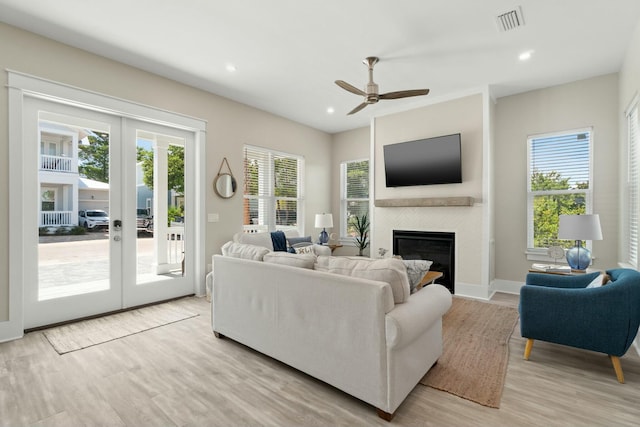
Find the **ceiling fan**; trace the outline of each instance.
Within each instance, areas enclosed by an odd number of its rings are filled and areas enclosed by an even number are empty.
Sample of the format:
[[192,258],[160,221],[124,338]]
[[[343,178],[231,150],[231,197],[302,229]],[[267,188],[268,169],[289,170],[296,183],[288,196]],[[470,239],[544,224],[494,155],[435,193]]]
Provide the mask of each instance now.
[[379,57],[368,57],[363,60],[363,64],[367,65],[369,74],[369,81],[366,87],[366,92],[357,88],[350,84],[342,80],[336,80],[335,83],[342,88],[352,93],[363,96],[365,98],[364,102],[357,106],[346,115],[350,115],[358,112],[370,104],[376,104],[379,100],[390,99],[396,99],[409,97],[426,95],[429,93],[429,89],[421,89],[397,91],[380,94],[378,92],[378,86],[373,80],[373,66],[379,61]]

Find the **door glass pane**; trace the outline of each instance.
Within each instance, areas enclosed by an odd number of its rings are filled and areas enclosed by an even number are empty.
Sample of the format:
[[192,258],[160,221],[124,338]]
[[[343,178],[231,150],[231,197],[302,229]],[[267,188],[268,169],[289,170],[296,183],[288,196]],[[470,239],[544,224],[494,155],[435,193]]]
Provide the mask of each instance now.
[[136,209],[137,237],[136,254],[137,258],[136,275],[136,283],[139,285],[181,277],[185,274],[185,238],[184,215],[185,204],[184,189],[184,161],[185,139],[144,131],[138,131],[136,140],[137,152],[136,177]]
[[109,289],[110,262],[109,257],[109,132],[107,124],[82,124],[70,117],[68,122],[57,122],[39,119],[39,141],[34,142],[39,146],[39,193],[38,232],[39,236],[38,253],[38,301]]

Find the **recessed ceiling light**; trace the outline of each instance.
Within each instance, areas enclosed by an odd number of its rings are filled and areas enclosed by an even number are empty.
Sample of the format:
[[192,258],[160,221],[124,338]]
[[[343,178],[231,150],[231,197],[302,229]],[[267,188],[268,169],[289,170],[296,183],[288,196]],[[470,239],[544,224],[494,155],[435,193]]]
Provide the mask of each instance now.
[[532,56],[533,52],[533,50],[527,50],[529,51],[522,52],[519,56],[519,60],[521,61],[525,61],[529,60]]
[[227,64],[226,66],[226,70],[231,73],[232,73],[238,70],[237,69],[235,65],[231,64]]
[[326,111],[327,111],[328,114],[333,114],[335,111],[336,110],[332,107],[328,107]]

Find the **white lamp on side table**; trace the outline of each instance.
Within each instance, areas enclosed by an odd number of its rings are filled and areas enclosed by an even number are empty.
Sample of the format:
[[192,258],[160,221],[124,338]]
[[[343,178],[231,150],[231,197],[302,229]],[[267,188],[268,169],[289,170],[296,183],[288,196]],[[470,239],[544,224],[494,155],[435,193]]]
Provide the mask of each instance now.
[[603,238],[598,214],[586,214],[584,215],[560,215],[559,220],[559,224],[558,239],[575,240],[575,246],[569,249],[566,254],[567,261],[570,267],[575,270],[584,270],[588,268],[591,263],[591,252],[581,244],[581,240],[602,240]]
[[316,214],[315,219],[315,228],[323,228],[319,236],[319,243],[323,245],[327,244],[329,237],[326,228],[333,228],[333,219],[331,213],[324,213],[320,214]]

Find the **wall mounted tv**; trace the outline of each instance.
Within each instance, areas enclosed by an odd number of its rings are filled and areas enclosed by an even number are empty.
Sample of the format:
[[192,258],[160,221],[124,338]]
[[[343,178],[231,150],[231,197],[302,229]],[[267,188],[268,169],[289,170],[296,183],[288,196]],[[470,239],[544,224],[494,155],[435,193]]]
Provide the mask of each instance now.
[[462,183],[461,160],[461,138],[459,134],[449,135],[387,145],[383,146],[386,183],[386,187],[392,187],[439,184]]

